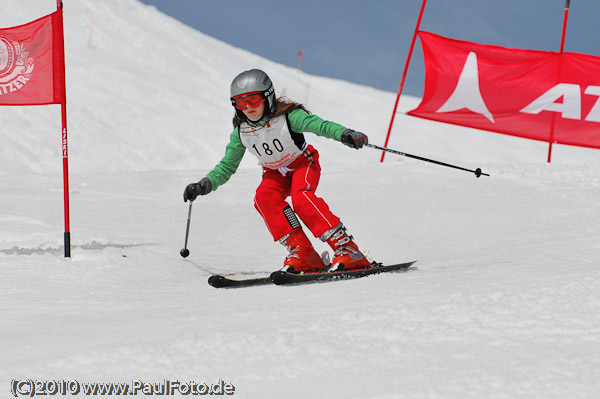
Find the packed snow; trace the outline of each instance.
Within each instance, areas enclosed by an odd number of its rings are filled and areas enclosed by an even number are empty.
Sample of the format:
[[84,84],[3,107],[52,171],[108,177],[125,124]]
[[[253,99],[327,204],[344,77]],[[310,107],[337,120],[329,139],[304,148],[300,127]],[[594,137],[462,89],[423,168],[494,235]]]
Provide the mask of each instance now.
[[[418,260],[409,271],[338,282],[289,287],[267,286],[217,291],[205,282],[213,272],[240,277],[261,277],[280,267],[287,250],[273,241],[253,205],[253,196],[262,174],[251,154],[227,184],[193,203],[188,259],[180,257],[189,206],[181,201],[184,187],[204,176],[221,158],[231,130],[232,109],[228,99],[229,82],[240,71],[258,66],[270,73],[278,93],[305,104],[315,114],[367,133],[371,143],[383,145],[396,94],[346,82],[307,75],[210,38],[135,0],[65,1],[65,17],[69,132],[72,259],[64,261],[62,168],[59,106],[0,108],[0,313],[0,397],[11,397],[15,380],[135,383],[188,382],[233,385],[233,398],[596,398],[600,389],[600,157],[599,151],[555,145],[552,164],[546,162],[547,144],[421,120],[398,113],[389,147],[471,169],[479,167],[492,176],[476,178],[473,174],[390,154],[380,163],[380,152],[372,149],[352,150],[336,142],[307,134],[308,140],[320,150],[323,170],[319,191],[368,255],[383,263]],[[53,1],[0,2],[0,27],[18,26],[55,10]],[[403,96],[400,105],[403,112],[416,106],[420,99]],[[318,251],[327,250],[323,243],[313,240]]]

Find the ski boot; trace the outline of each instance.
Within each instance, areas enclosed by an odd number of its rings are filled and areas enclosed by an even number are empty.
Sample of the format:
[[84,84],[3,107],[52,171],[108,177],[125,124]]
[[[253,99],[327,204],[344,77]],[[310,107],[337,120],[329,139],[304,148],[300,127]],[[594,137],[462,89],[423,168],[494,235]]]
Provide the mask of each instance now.
[[287,272],[300,274],[306,272],[313,272],[326,269],[324,268],[326,267],[321,258],[317,253],[303,230],[301,228],[293,231],[279,240],[281,244],[287,247],[290,253],[286,258],[282,270]]
[[327,242],[334,251],[334,256],[331,267],[327,270],[331,272],[335,271],[360,269],[368,267],[371,263],[361,252],[351,236],[347,232],[345,227],[340,223],[339,225],[328,231],[321,236],[321,240]]

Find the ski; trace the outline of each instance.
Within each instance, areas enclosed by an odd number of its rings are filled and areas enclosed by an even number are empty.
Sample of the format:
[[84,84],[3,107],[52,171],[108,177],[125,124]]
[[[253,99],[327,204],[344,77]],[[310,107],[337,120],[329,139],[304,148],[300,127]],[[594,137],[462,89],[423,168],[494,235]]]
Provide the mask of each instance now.
[[248,287],[272,284],[281,285],[300,284],[348,279],[353,279],[386,272],[404,271],[412,266],[416,261],[385,266],[380,263],[373,263],[367,268],[355,270],[332,272],[325,271],[300,274],[291,273],[283,271],[278,271],[274,272],[268,277],[264,277],[244,279],[233,279],[220,275],[213,275],[209,277],[208,282],[212,287],[219,288],[237,288]]
[[270,278],[274,284],[279,285],[299,284],[330,281],[365,277],[371,275],[387,272],[400,271],[404,271],[411,267],[416,261],[385,266],[380,263],[373,263],[368,267],[363,269],[331,272],[317,272],[301,274],[296,274],[283,271],[277,271],[272,273]]
[[237,288],[255,286],[270,284],[272,283],[271,277],[266,277],[243,279],[231,279],[221,275],[212,275],[208,280],[208,284],[216,288]]

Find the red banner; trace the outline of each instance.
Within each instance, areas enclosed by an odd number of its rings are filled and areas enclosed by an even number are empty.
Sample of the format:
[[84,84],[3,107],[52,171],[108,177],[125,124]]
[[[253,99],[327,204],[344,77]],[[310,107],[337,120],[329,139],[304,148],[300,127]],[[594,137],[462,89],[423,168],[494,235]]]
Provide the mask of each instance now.
[[28,105],[59,104],[65,102],[64,77],[64,57],[61,18],[58,10],[54,13],[24,25],[0,30],[0,105]]
[[419,32],[425,59],[426,78],[423,99],[420,105],[408,114],[417,117],[537,140],[585,147],[600,148],[600,57],[584,54],[512,49],[449,39],[427,32]]

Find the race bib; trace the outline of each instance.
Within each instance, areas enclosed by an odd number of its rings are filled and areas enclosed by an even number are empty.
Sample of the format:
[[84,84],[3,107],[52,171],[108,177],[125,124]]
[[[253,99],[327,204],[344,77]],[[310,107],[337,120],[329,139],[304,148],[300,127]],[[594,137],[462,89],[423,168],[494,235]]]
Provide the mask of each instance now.
[[[253,155],[257,157],[259,164],[266,168],[275,169],[285,166],[301,155],[304,149],[299,147],[294,140],[288,127],[285,114],[272,119],[263,126],[252,126],[245,122],[241,124],[239,129],[241,142]],[[299,135],[301,139],[301,146],[305,147],[303,136]]]

